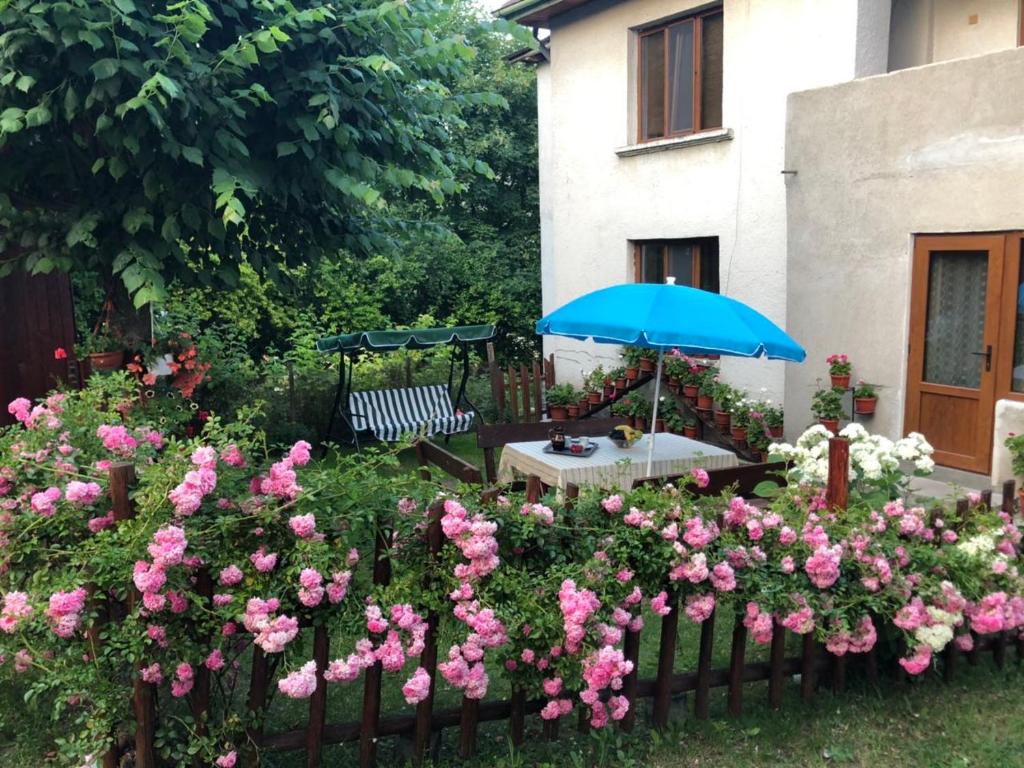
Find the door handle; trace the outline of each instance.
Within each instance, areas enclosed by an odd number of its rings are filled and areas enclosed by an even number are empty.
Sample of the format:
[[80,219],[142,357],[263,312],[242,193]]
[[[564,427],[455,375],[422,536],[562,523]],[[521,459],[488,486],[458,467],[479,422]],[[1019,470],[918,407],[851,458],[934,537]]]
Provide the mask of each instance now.
[[981,352],[972,352],[968,354],[979,356],[985,356],[985,372],[991,372],[992,349],[992,345],[987,345],[985,351]]

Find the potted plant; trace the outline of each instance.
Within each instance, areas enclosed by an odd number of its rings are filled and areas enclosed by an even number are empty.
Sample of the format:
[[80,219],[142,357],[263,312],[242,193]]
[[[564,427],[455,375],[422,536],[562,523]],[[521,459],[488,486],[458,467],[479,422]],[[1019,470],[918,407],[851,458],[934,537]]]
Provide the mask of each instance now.
[[686,438],[697,439],[697,422],[696,418],[692,416],[688,416],[685,421],[683,427],[683,433]]
[[620,366],[614,369],[609,373],[609,377],[612,381],[614,386],[614,390],[623,391],[627,388],[626,368]]
[[568,411],[569,406],[577,407],[578,398],[575,388],[570,384],[565,383],[561,384],[557,384],[547,389],[547,402],[550,419],[558,421],[567,419]]
[[667,398],[662,395],[659,399],[658,410],[658,417],[655,426],[655,431],[660,432],[664,432],[669,425],[670,419],[678,415],[678,404],[674,398]]
[[639,352],[638,365],[640,371],[649,373],[655,371],[658,357],[658,351],[647,348],[640,348]]
[[643,349],[636,347],[626,347],[623,353],[623,357],[625,362],[625,376],[627,380],[632,381],[638,378],[640,368],[639,367]]
[[684,421],[682,415],[677,412],[675,412],[665,417],[664,422],[665,427],[671,434],[682,434],[684,427]]
[[829,365],[829,369],[832,387],[838,389],[845,390],[849,388],[852,366],[846,354],[832,354],[825,360]]
[[632,411],[633,415],[635,428],[643,432],[647,431],[652,412],[652,403],[641,397],[635,397],[633,400],[633,407]]
[[751,411],[747,429],[746,441],[752,450],[759,454],[762,461],[765,461],[766,451],[771,439],[767,436],[765,420],[763,412],[758,411]]
[[627,427],[634,427],[634,422],[633,410],[634,406],[634,397],[627,396],[614,403],[611,407],[611,412],[613,416],[623,418]]
[[1024,483],[1021,482],[1024,477],[1024,434],[1009,433],[1004,443],[1010,453],[1012,470],[1015,477],[1018,481],[1018,497],[1020,501],[1022,510],[1024,507]]
[[713,406],[714,394],[717,375],[716,369],[712,368],[707,368],[702,370],[697,375],[698,388],[697,405],[698,410],[711,411]]
[[740,398],[733,405],[731,409],[731,424],[730,431],[732,439],[738,443],[745,443],[747,439],[748,426],[750,422],[750,416],[751,412],[750,401],[744,398]]
[[717,427],[724,430],[729,429],[731,417],[730,410],[734,402],[737,398],[737,391],[727,383],[721,380],[720,376],[716,378],[713,391],[713,397],[715,406],[714,413],[714,420]]
[[878,397],[874,385],[859,380],[853,394],[854,412],[860,415],[870,415],[875,413]]
[[665,358],[664,370],[668,388],[672,393],[678,393],[682,385],[682,380],[685,376],[687,365],[683,356],[677,355],[670,355]]
[[813,397],[811,410],[813,414],[825,428],[834,434],[838,432],[839,420],[843,417],[842,398],[842,390],[831,388],[824,388],[816,391]]
[[683,395],[691,404],[695,403],[698,397],[700,388],[700,376],[701,370],[691,361],[687,361],[685,369],[680,377]]
[[784,412],[782,407],[773,405],[769,399],[762,403],[760,408],[763,418],[764,430],[768,438],[775,439],[782,439],[784,432]]
[[604,390],[606,386],[606,375],[603,366],[599,366],[590,372],[585,381],[585,389],[587,394],[588,402],[593,405],[601,404],[603,398]]
[[93,371],[112,371],[119,370],[124,365],[125,357],[125,351],[119,341],[115,339],[108,326],[105,322],[97,328],[95,332],[86,337],[82,342],[76,345],[75,351],[79,359],[87,358],[90,362]]

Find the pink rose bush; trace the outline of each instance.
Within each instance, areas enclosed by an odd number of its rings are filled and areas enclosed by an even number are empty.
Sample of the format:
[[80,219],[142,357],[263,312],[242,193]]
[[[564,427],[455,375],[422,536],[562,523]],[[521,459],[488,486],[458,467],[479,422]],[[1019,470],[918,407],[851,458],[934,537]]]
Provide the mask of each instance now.
[[[377,664],[413,706],[443,686],[479,701],[502,679],[542,701],[541,718],[552,721],[578,712],[597,729],[627,716],[626,682],[637,670],[627,651],[630,635],[679,611],[679,621],[743,626],[754,644],[768,644],[779,630],[816,637],[832,655],[861,654],[903,640],[902,669],[917,675],[940,663],[945,648],[965,650],[995,634],[1024,632],[1024,583],[1020,571],[1021,533],[1012,517],[975,502],[967,519],[902,503],[896,493],[887,503],[853,493],[847,512],[829,511],[815,478],[799,473],[767,505],[733,497],[697,498],[690,491],[707,485],[707,473],[695,472],[678,485],[624,492],[586,492],[569,507],[550,497],[455,495],[393,471],[393,457],[368,451],[319,464],[305,440],[271,450],[248,427],[217,424],[187,442],[149,427],[129,384],[119,393],[115,376],[58,399],[9,404],[17,423],[0,433],[0,675],[14,682],[48,676],[65,695],[52,703],[59,711],[73,694],[90,705],[90,719],[72,719],[82,757],[108,749],[114,732],[131,730],[123,704],[137,680],[154,687],[162,716],[188,715],[189,699],[206,687],[215,699],[207,737],[196,744],[206,765],[234,766],[245,738],[241,705],[218,697],[242,683],[256,653],[275,671],[270,683],[281,696],[299,699],[354,683]],[[126,460],[134,466],[133,515],[114,521],[109,468]],[[322,667],[308,655],[314,626],[327,629],[331,651]],[[422,658],[433,626],[439,643],[436,675]],[[913,464],[927,455],[918,441],[899,447]],[[858,449],[862,469],[885,446]],[[886,464],[881,476],[892,481],[896,471]]]

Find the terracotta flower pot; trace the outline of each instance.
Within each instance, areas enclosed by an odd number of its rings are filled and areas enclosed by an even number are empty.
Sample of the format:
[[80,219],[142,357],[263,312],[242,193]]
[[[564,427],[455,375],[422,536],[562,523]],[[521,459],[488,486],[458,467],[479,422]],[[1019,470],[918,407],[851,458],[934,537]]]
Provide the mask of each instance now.
[[582,415],[586,413],[590,410],[590,403],[588,397],[584,397],[579,400],[578,404],[579,414]]
[[777,426],[770,426],[766,427],[766,432],[767,436],[773,438],[778,439],[782,439],[784,434],[784,425],[779,425]]
[[699,396],[699,387],[695,385],[685,384],[682,389],[685,397],[695,399]]
[[848,389],[849,387],[851,376],[850,374],[840,375],[833,375],[831,377],[831,384],[833,389]]
[[94,371],[115,371],[121,369],[124,363],[125,355],[124,349],[101,353],[93,353],[88,356],[91,366]]
[[642,358],[639,362],[639,370],[646,372],[651,372],[655,371],[655,362],[647,358]]
[[731,415],[728,411],[716,410],[714,412],[714,421],[717,427],[724,429],[728,429],[731,421]]
[[767,463],[769,460],[769,456],[768,452],[763,451],[759,451],[759,455],[761,463]]
[[569,419],[573,419],[578,418],[579,414],[579,408],[578,404],[574,404],[566,407],[567,415]]
[[747,437],[747,428],[743,427],[733,426],[731,429],[731,436],[734,441],[741,442],[745,442]]
[[588,393],[588,402],[593,405],[601,404],[602,396],[601,392],[597,391],[593,391]]
[[863,415],[870,415],[875,413],[878,397],[858,397],[854,399],[854,408],[856,414]]
[[683,428],[683,435],[688,438],[695,439],[697,436],[697,426],[685,425]]
[[552,420],[557,421],[564,421],[567,417],[567,410],[565,406],[549,406],[549,415]]
[[674,378],[670,378],[667,384],[669,391],[675,394],[680,392],[680,384],[678,380]]
[[627,379],[624,377],[620,377],[615,380],[615,389],[620,390],[625,390],[627,386]]
[[656,420],[655,427],[655,431],[660,433],[666,431],[664,419],[660,418]]
[[609,398],[614,394],[615,390],[615,383],[607,383],[604,385],[604,389],[603,393],[605,398]]
[[823,425],[827,429],[834,434],[837,434],[839,430],[839,419],[819,419],[819,423]]
[[648,428],[648,424],[646,418],[640,417],[634,417],[634,428],[642,432],[646,432]]
[[711,410],[713,405],[713,400],[712,396],[701,393],[697,397],[697,408],[703,410]]
[[627,380],[632,381],[638,378],[639,369],[635,367],[627,367],[625,373]]

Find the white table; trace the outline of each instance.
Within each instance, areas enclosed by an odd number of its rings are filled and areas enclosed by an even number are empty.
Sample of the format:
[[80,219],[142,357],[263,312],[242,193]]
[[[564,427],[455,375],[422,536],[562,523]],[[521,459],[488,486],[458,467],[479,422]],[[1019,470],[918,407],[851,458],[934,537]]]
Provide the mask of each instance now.
[[[543,449],[550,441],[541,441],[510,443],[503,447],[498,472],[499,483],[510,482],[518,476],[537,475],[546,486],[564,489],[568,483],[629,490],[633,480],[647,476],[647,454],[650,435],[646,435],[627,449],[618,448],[608,437],[589,438],[599,446],[593,454],[585,458],[570,454],[568,448],[562,453],[544,453]],[[711,470],[739,466],[737,456],[730,451],[670,433],[659,433],[656,438],[650,475],[660,476],[681,474],[692,468]]]

